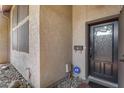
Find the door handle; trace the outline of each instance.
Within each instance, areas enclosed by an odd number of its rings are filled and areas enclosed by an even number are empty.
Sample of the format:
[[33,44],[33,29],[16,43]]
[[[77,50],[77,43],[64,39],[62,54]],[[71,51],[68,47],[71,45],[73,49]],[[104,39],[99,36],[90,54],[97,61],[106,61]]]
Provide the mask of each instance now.
[[122,62],[124,62],[124,59],[120,59],[119,61]]
[[122,56],[119,61],[122,62],[124,62],[124,54],[122,54]]
[[91,59],[93,55],[93,51],[91,47],[90,49],[90,57]]

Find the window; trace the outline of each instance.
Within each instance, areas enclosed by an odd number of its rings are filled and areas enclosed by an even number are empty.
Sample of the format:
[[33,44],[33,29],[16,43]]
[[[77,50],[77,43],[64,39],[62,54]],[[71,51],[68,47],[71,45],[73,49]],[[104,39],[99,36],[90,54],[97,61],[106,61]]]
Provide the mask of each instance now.
[[13,50],[18,50],[17,37],[17,29],[14,31],[12,31],[12,46]]
[[[29,19],[24,20],[26,21],[22,23],[21,22],[27,17],[28,17],[29,13],[29,6],[25,5],[21,5],[19,6],[15,6],[12,12],[13,12],[12,19],[12,30],[13,28],[12,35],[12,49],[15,50],[23,52],[29,53]],[[21,26],[20,24],[21,23]]]
[[29,6],[27,5],[19,5],[18,8],[18,24],[20,22],[29,15]]
[[16,25],[17,27],[17,6],[15,6],[13,10],[12,17],[12,27],[13,29]]
[[18,39],[19,47],[19,51],[26,52],[28,53],[29,51],[29,21],[28,21],[25,23],[20,27],[19,26],[18,33]]

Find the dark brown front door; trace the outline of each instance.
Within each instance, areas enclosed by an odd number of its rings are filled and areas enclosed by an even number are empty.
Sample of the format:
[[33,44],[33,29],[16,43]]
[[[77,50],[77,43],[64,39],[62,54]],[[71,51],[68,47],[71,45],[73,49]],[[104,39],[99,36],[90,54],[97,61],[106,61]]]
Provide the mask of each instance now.
[[112,22],[104,23],[90,26],[90,55],[89,53],[90,57],[90,75],[98,78],[106,80],[111,82],[115,82],[116,84],[117,80],[117,59],[118,53],[117,49],[118,35],[118,21],[114,21]]

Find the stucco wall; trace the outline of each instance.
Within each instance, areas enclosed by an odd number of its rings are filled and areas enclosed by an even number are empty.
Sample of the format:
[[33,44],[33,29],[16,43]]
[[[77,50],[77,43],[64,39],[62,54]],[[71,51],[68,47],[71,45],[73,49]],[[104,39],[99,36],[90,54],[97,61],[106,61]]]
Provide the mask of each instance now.
[[85,64],[87,64],[86,57],[87,52],[86,49],[87,49],[86,42],[86,35],[85,24],[87,21],[91,21],[97,19],[109,16],[115,15],[120,13],[121,6],[116,6],[112,5],[114,6],[107,5],[89,6],[85,6],[81,5],[83,6],[73,6],[73,44],[72,48],[75,45],[83,45],[84,47],[84,49],[81,54],[81,52],[75,52],[73,48],[73,64],[79,66],[81,68],[81,72],[79,76],[83,79],[86,79],[86,72],[87,74],[86,69],[87,65]]
[[9,61],[9,18],[5,16],[1,13],[0,14],[0,63],[8,63]]
[[[26,69],[26,68],[30,68],[31,74],[31,82],[34,86],[35,87],[46,87],[64,77],[65,73],[65,64],[67,63],[71,63],[73,59],[73,64],[77,65],[81,68],[81,72],[80,76],[82,79],[86,79],[86,52],[87,54],[86,47],[86,36],[85,23],[88,21],[94,20],[100,18],[109,16],[117,14],[119,14],[121,7],[122,6],[110,6],[106,5],[108,6],[72,6],[74,7],[68,6],[29,6],[29,54],[12,50],[12,44],[11,47],[11,63],[22,73],[24,77],[28,80],[28,73]],[[75,52],[73,48],[74,45],[84,45],[84,49],[81,54],[81,52]],[[72,59],[72,51],[73,49],[73,57]],[[72,32],[73,30],[73,34],[72,36]],[[72,38],[73,36],[73,40],[72,42]]]
[[72,7],[70,6],[41,6],[40,9],[40,22],[41,20],[40,28],[41,26],[40,32],[41,30],[40,36],[41,44],[40,42],[41,54],[41,87],[46,87],[55,82],[59,80],[64,77],[65,73],[65,64],[67,63],[71,63],[72,61]]
[[[12,50],[12,25],[11,28],[11,55],[10,59],[11,57],[11,62],[25,78],[26,79],[30,82],[31,82],[34,87],[40,87],[40,40],[39,36],[40,38],[39,33],[39,17],[40,9],[39,7],[41,6],[30,5],[29,8],[29,17],[27,19],[29,18],[29,53],[20,52],[18,51]],[[31,75],[31,79],[28,78],[28,74],[29,76],[27,68],[30,68]],[[11,20],[12,18],[12,9],[11,11]]]

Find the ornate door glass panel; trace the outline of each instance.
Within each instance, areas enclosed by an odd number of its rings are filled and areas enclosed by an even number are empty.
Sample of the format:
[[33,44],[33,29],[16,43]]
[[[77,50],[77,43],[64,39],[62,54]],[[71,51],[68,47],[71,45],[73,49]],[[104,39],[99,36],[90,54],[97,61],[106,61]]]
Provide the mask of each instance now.
[[104,63],[104,61],[108,62],[112,62],[112,35],[113,37],[112,33],[113,29],[112,31],[113,27],[113,25],[111,24],[107,24],[109,25],[106,25],[94,27],[94,38],[93,36],[94,40],[94,60],[98,62],[103,61]]

